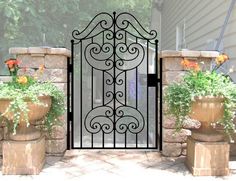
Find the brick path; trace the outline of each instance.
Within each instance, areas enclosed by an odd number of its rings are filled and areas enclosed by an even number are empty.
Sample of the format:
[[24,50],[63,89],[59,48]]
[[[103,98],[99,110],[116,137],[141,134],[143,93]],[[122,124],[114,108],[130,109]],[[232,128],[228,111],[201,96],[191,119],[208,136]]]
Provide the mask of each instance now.
[[[72,181],[76,180],[81,181],[102,181],[106,180],[113,181],[119,180],[124,181],[128,180],[133,181],[157,180],[166,181],[162,179],[188,180],[204,180],[208,181],[213,180],[236,180],[236,162],[236,158],[231,158],[235,161],[230,161],[231,175],[226,177],[193,177],[184,164],[185,157],[175,158],[160,157],[160,153],[153,152],[135,151],[111,151],[107,150],[103,151],[88,151],[70,150],[72,151],[67,151],[64,157],[48,157],[44,168],[40,175],[30,176],[3,176],[0,168],[0,180],[3,181],[8,180],[21,181],[35,180],[46,181],[48,180],[53,181],[68,180]],[[2,161],[0,158],[0,166],[2,165]]]

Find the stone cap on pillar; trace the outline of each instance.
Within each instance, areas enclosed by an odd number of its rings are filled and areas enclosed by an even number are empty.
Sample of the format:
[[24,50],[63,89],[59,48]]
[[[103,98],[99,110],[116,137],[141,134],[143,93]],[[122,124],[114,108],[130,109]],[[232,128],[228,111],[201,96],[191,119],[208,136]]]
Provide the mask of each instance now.
[[165,50],[161,51],[161,56],[162,58],[177,57],[181,57],[198,58],[217,58],[215,57],[219,56],[219,52],[217,51],[202,51],[186,50],[179,51],[171,50]]
[[44,47],[28,47],[30,48],[22,47],[13,47],[9,49],[9,54],[17,55],[24,54],[31,54],[31,56],[38,56],[43,55],[41,56],[48,55],[63,55],[67,57],[71,57],[71,51],[65,48],[60,48]]

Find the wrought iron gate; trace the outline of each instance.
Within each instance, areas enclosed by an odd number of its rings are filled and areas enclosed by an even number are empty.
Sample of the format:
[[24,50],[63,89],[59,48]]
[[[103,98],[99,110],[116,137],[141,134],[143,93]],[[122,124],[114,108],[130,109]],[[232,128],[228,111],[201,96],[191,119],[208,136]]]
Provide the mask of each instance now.
[[71,93],[71,102],[68,97],[69,120],[72,121],[71,130],[71,148],[88,149],[161,149],[161,116],[162,105],[161,92],[161,74],[157,74],[161,71],[161,61],[158,61],[158,43],[156,31],[146,31],[134,16],[128,13],[123,13],[117,14],[114,12],[113,14],[101,13],[95,16],[83,31],[75,30],[72,32],[73,40],[71,40],[71,45],[72,55],[70,64],[68,64],[68,78],[72,79],[67,91]]

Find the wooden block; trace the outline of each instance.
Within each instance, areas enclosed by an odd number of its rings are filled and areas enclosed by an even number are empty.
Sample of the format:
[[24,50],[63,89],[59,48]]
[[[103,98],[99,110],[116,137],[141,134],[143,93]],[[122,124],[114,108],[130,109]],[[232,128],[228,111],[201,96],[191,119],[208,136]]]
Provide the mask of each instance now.
[[32,175],[39,174],[43,167],[45,162],[45,138],[43,135],[42,137],[36,140],[28,141],[4,141],[3,144],[3,159],[2,174],[11,175],[25,175],[29,174]]
[[227,142],[202,142],[194,140],[190,135],[187,140],[187,150],[186,165],[195,177],[196,176],[224,176],[229,174],[229,143]]

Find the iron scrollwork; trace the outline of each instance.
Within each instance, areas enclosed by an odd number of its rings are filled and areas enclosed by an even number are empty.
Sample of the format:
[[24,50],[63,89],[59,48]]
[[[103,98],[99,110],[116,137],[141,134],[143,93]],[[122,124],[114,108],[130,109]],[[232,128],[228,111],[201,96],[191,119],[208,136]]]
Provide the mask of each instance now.
[[[126,96],[127,92],[116,89],[117,87],[125,84],[125,76],[127,72],[136,68],[142,63],[145,58],[145,51],[143,46],[137,40],[145,40],[153,45],[157,35],[156,31],[146,31],[133,15],[126,13],[121,13],[117,15],[114,11],[113,15],[106,13],[101,13],[94,17],[87,27],[82,31],[74,30],[72,34],[74,40],[74,44],[79,44],[86,40],[91,40],[91,42],[85,45],[83,54],[86,61],[93,69],[104,72],[106,79],[103,84],[112,88],[103,93],[106,99],[103,104],[90,110],[85,117],[84,124],[87,131],[92,134],[96,134],[102,132],[106,134],[110,134],[114,131],[120,134],[128,133],[136,134],[140,133],[145,127],[145,119],[141,112],[135,107],[122,102],[121,99]],[[134,37],[134,42],[128,44],[127,35]],[[101,42],[95,42],[96,36],[102,36]]]

